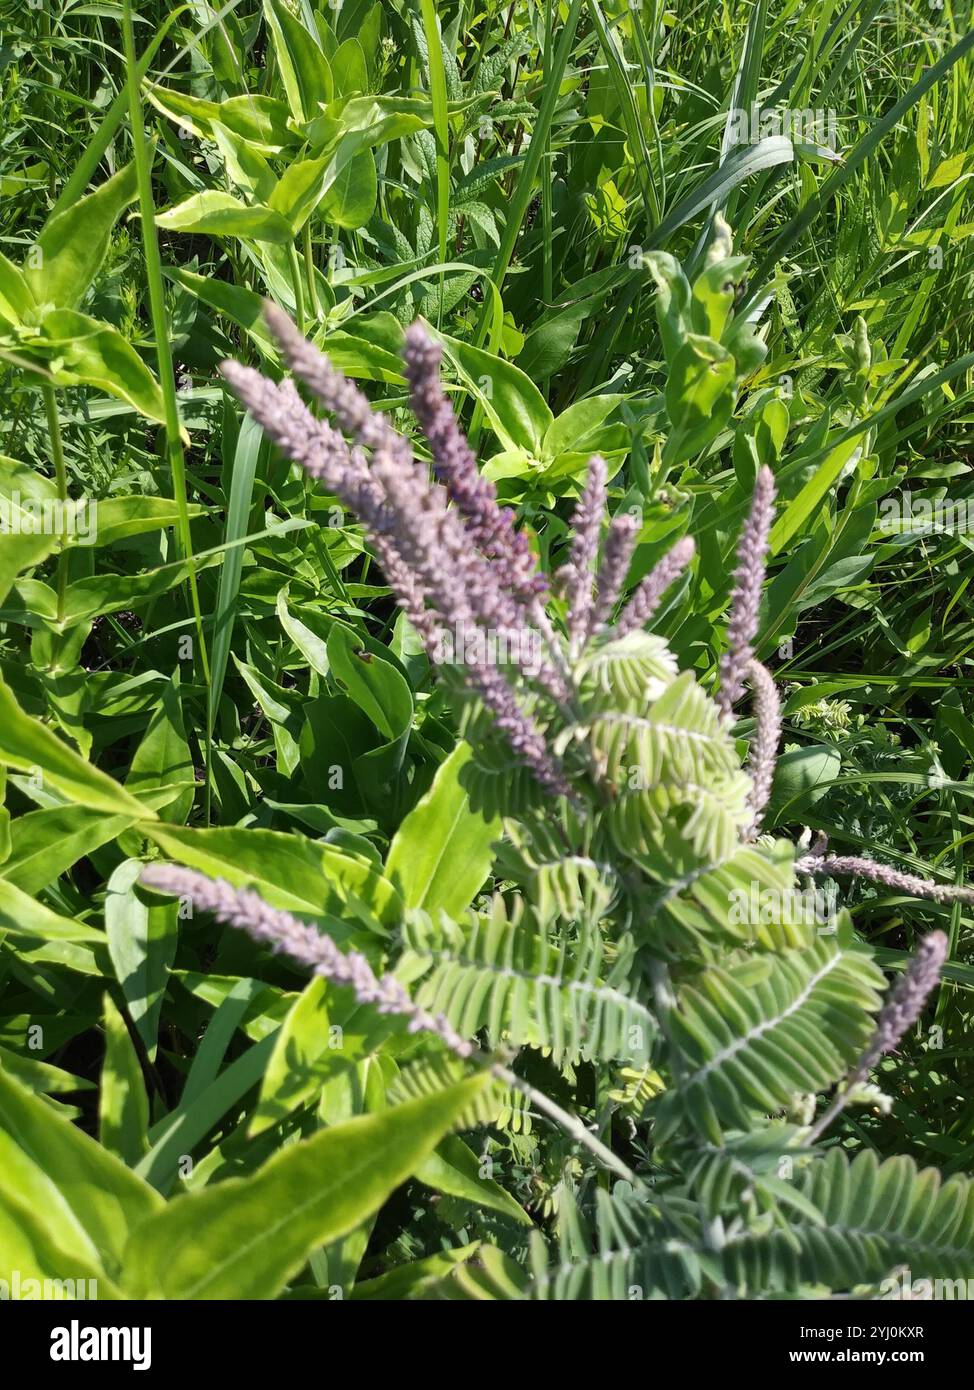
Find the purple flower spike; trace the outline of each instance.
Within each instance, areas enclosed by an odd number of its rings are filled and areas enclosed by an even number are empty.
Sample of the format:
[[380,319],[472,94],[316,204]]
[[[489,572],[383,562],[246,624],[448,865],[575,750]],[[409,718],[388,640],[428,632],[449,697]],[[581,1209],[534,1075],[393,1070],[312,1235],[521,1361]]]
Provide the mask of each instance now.
[[610,618],[614,607],[625,582],[639,530],[639,521],[629,513],[624,513],[612,519],[603,549],[603,556],[596,583],[596,597],[589,628],[590,635],[596,635],[604,629]]
[[888,888],[902,891],[912,896],[942,902],[974,902],[974,888],[941,883],[897,870],[888,865],[864,857],[809,853],[796,860],[795,871],[825,876],[845,876],[860,877]]
[[752,660],[748,666],[748,675],[753,688],[756,729],[749,753],[749,768],[752,784],[749,801],[753,818],[746,838],[753,839],[760,831],[764,812],[771,792],[781,734],[781,707],[777,688],[769,671],[759,662]]
[[808,1133],[806,1143],[813,1144],[844,1108],[852,1096],[856,1087],[866,1080],[870,1071],[885,1053],[893,1050],[920,1016],[929,997],[937,985],[948,950],[948,940],[944,932],[934,931],[922,938],[908,966],[886,1001],[879,1015],[875,1031],[869,1043],[826,1109]]
[[607,469],[604,459],[595,454],[589,461],[586,484],[575,508],[572,523],[572,539],[568,563],[564,572],[564,589],[568,604],[568,628],[571,645],[577,650],[584,641],[588,631],[592,608],[593,575],[598,552],[599,535],[606,504],[606,485]]
[[922,938],[908,966],[891,993],[879,1015],[876,1031],[870,1044],[859,1063],[857,1070],[862,1077],[872,1068],[882,1055],[894,1049],[919,1017],[929,996],[937,985],[948,950],[948,938],[942,931],[932,931]]
[[515,530],[513,512],[498,505],[494,483],[480,475],[473,454],[457,422],[453,408],[443,392],[440,380],[441,349],[418,320],[406,330],[403,356],[413,411],[430,445],[435,476],[445,486],[452,501],[462,513],[476,545],[487,556],[505,562],[505,580],[517,598],[528,599],[547,590],[547,579],[539,570],[525,535]]
[[[482,491],[474,462],[458,454],[459,431],[446,402],[437,403],[436,360],[413,334],[413,366],[418,402],[441,456],[445,449],[453,462],[446,470],[459,487],[467,506],[451,505],[447,487],[430,481],[426,467],[416,464],[409,444],[353,384],[341,377],[280,310],[269,305],[266,316],[287,361],[356,443],[350,446],[338,429],[313,415],[290,382],[278,385],[240,364],[224,363],[223,374],[272,441],[360,517],[396,597],[435,663],[443,660],[443,633],[462,647],[461,670],[467,685],[479,696],[518,756],[551,794],[567,794],[569,788],[558,762],[490,654],[501,638],[515,654],[504,659],[515,679],[540,688],[550,700],[564,704],[571,694],[564,671],[541,654],[541,637],[552,647],[546,615],[531,576],[537,574],[529,550],[509,525],[491,493]],[[505,550],[490,556],[484,552],[485,527]]]
[[[276,384],[253,369],[228,359],[220,365],[221,373],[252,416],[276,446],[318,481],[337,495],[343,494],[353,482],[359,487],[368,483],[368,470],[362,455],[353,453],[340,433],[314,416],[298,395],[291,381]],[[373,494],[378,502],[379,495],[376,489]]]
[[622,637],[635,630],[643,628],[655,613],[663,595],[689,564],[695,551],[695,545],[691,536],[682,537],[661,559],[643,580],[621,614],[614,630],[616,636]]
[[469,1058],[476,1051],[474,1045],[460,1036],[442,1015],[435,1017],[415,1005],[400,982],[393,975],[376,976],[366,958],[358,953],[343,954],[331,938],[290,913],[270,907],[255,891],[234,889],[228,882],[173,865],[149,864],[141,872],[141,882],[150,889],[188,899],[196,910],[214,915],[221,922],[244,931],[256,941],[286,955],[335,985],[351,988],[361,1004],[375,1007],[379,1013],[400,1015],[408,1020],[409,1031],[427,1031],[439,1037],[458,1057]]
[[264,301],[265,320],[279,345],[286,364],[331,414],[335,416],[344,431],[355,438],[362,446],[373,451],[387,451],[412,468],[412,454],[408,441],[398,433],[387,417],[373,408],[366,395],[352,382],[335,369],[324,355],[303,336],[286,313],[270,301]]
[[756,636],[775,492],[774,478],[769,468],[762,466],[757,475],[750,514],[742,531],[737,551],[737,565],[727,632],[728,647],[720,663],[720,686],[717,701],[724,719],[729,719],[734,705],[742,693],[744,678],[753,655],[753,641]]

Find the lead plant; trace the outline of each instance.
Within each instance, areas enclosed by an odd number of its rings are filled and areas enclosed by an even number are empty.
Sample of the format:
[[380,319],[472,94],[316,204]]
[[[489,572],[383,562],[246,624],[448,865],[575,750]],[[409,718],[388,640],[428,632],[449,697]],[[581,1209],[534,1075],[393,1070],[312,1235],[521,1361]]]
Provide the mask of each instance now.
[[[885,1005],[886,979],[842,912],[826,933],[791,909],[808,879],[851,875],[940,901],[971,898],[970,890],[923,881],[867,859],[830,855],[821,839],[806,853],[763,829],[782,723],[775,682],[755,654],[775,482],[761,467],[741,534],[719,674],[680,671],[664,639],[645,628],[692,560],[693,541],[682,538],[619,606],[639,529],[627,514],[605,526],[607,465],[593,458],[574,514],[572,540],[551,585],[477,464],[439,382],[440,347],[421,322],[407,330],[404,356],[413,409],[428,443],[433,466],[271,305],[266,317],[286,363],[320,413],[305,404],[295,387],[229,361],[223,374],[269,438],[360,518],[398,603],[433,659],[442,631],[536,631],[542,645],[536,662],[492,666],[482,656],[443,674],[462,704],[461,731],[472,752],[462,774],[470,805],[500,819],[495,877],[504,887],[458,920],[407,913],[395,945],[345,954],[315,927],[269,907],[256,895],[175,866],[150,865],[143,881],[245,931],[427,1039],[428,1065],[489,1068],[496,1083],[492,1119],[526,1104],[561,1126],[577,1155],[556,1191],[562,1255],[536,1232],[530,1269],[486,1249],[480,1288],[542,1296],[709,1296],[875,1290],[897,1265],[946,1278],[974,1273],[974,1194],[967,1179],[919,1175],[908,1157],[879,1161],[834,1125],[846,1105],[878,1098],[869,1075],[921,1016],[946,954],[943,933],[930,932]],[[755,723],[744,767],[733,734],[746,691]],[[768,919],[743,920],[733,905],[756,898],[784,905]],[[664,312],[672,312],[677,271],[664,257],[657,266]],[[745,359],[754,344],[739,325],[729,339]],[[718,285],[722,262],[704,271]]]

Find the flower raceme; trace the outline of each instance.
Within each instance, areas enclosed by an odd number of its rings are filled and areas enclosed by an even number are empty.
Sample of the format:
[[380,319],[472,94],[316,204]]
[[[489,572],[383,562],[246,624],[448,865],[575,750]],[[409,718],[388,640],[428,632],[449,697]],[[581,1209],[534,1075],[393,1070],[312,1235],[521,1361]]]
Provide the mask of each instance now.
[[[222,364],[223,375],[270,439],[317,482],[359,516],[398,601],[437,667],[452,659],[461,679],[492,717],[494,727],[547,794],[576,801],[584,789],[610,799],[614,791],[598,784],[600,760],[590,751],[571,766],[564,759],[587,735],[575,671],[590,646],[615,642],[643,629],[694,556],[693,540],[684,536],[648,573],[612,621],[636,544],[638,525],[628,513],[615,517],[600,541],[607,498],[607,466],[593,456],[574,513],[567,562],[556,576],[567,613],[561,637],[547,605],[549,583],[511,510],[500,505],[494,484],[483,477],[440,381],[441,348],[418,320],[406,331],[403,357],[412,408],[429,445],[433,471],[415,456],[410,441],[301,334],[283,311],[268,303],[265,314],[285,362],[334,423],[313,414],[289,379],[278,383],[232,360]],[[741,840],[757,837],[771,792],[781,728],[780,706],[774,680],[754,656],[776,486],[770,468],[760,468],[751,505],[740,536],[715,704],[727,726],[747,682],[753,689],[755,726],[750,753],[750,821],[741,823]],[[807,875],[851,874],[930,898],[974,897],[972,891],[928,882],[864,858],[804,855],[796,866]],[[550,734],[560,726],[574,732],[557,740]]]
[[[463,663],[462,677],[490,712],[515,753],[549,793],[568,794],[565,772],[547,743],[532,711],[569,708],[574,697],[565,655],[543,601],[549,582],[538,566],[525,534],[515,529],[513,512],[498,503],[495,486],[482,476],[439,380],[441,350],[419,322],[407,331],[403,358],[412,406],[431,448],[433,479],[386,415],[374,410],[357,386],[342,376],[275,305],[266,306],[267,320],[288,366],[335,421],[338,428],[312,414],[289,381],[278,383],[232,360],[222,364],[223,375],[268,437],[306,472],[359,516],[399,603],[437,665],[443,661],[443,633],[540,634],[547,652],[539,659],[535,642],[527,643],[533,659],[511,662],[509,675],[477,655],[484,643],[471,639],[461,645],[475,655]],[[618,517],[609,529],[595,595],[592,586],[605,498],[605,463],[595,458],[576,513],[567,580],[570,638],[576,652],[589,635],[604,629],[623,584],[635,541],[635,524],[629,517]],[[692,555],[692,541],[681,542],[644,581],[616,626],[619,636],[648,622],[665,589],[676,579]],[[529,697],[519,700],[514,685]]]
[[[531,894],[526,889],[509,937],[510,951],[534,950],[535,988],[555,991],[564,984],[548,937],[556,901],[569,934],[592,912],[591,943],[602,949],[602,920],[620,894],[627,895],[652,955],[654,908],[739,854],[761,857],[770,844],[761,829],[771,798],[782,720],[775,680],[755,656],[775,485],[769,469],[759,470],[751,509],[741,530],[716,693],[711,698],[677,664],[661,639],[641,631],[694,557],[689,536],[677,543],[623,600],[639,529],[636,517],[622,512],[603,531],[608,469],[601,457],[592,458],[575,508],[567,559],[551,590],[528,541],[482,476],[439,380],[440,348],[420,323],[407,330],[404,356],[413,409],[429,445],[432,467],[415,457],[411,443],[274,308],[267,315],[285,361],[323,409],[319,419],[288,380],[278,383],[241,364],[225,363],[225,377],[270,439],[324,488],[358,514],[397,600],[437,667],[449,663],[492,719],[492,731],[475,719],[467,733],[476,759],[496,733],[543,794],[503,813],[512,845],[532,846],[522,864],[537,885],[546,874],[545,903],[531,929]],[[469,1012],[441,1013],[439,993],[413,999],[404,984],[355,951],[346,954],[314,925],[271,907],[257,894],[175,865],[150,864],[141,881],[155,891],[176,894],[336,985],[350,987],[361,1003],[402,1019],[409,1031],[429,1034],[462,1060],[486,1066],[622,1177],[633,1177],[624,1163],[589,1129],[472,1040],[481,1031]],[[853,1096],[857,1084],[917,1016],[938,979],[946,943],[937,933],[928,936],[878,1021],[875,1034],[809,1135],[814,1139]],[[970,889],[928,882],[867,859],[828,854],[822,837],[793,866],[806,878],[850,875],[939,901],[974,897]],[[752,691],[754,726],[744,778],[731,734],[734,706],[747,686]],[[617,1008],[624,997],[581,974],[570,985],[585,987],[571,1006],[582,1038],[579,998],[590,988],[602,1007]],[[654,1000],[662,1020],[674,1007],[663,953],[655,960]],[[664,883],[662,900],[645,879]],[[515,855],[512,880],[524,887]],[[503,763],[499,780],[517,780]]]
[[233,888],[229,883],[176,865],[150,864],[143,869],[140,881],[150,889],[187,900],[197,910],[213,915],[218,921],[246,932],[253,940],[283,954],[334,985],[351,988],[360,1004],[373,1006],[380,1013],[404,1017],[409,1032],[428,1032],[438,1037],[457,1056],[468,1059],[476,1050],[473,1044],[459,1036],[444,1017],[432,1015],[415,1005],[400,982],[389,974],[377,977],[365,956],[355,952],[343,953],[330,937],[286,911],[274,909],[252,890]]

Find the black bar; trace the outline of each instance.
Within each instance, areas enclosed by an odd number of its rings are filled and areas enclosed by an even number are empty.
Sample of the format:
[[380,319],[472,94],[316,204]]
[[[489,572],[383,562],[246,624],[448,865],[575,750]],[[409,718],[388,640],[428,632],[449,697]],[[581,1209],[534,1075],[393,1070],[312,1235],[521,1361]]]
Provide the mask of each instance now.
[[[648,1375],[674,1361],[691,1372],[710,1368],[726,1373],[854,1366],[923,1372],[956,1365],[958,1341],[966,1325],[966,1302],[949,1298],[941,1300],[702,1302],[621,1302],[581,1307],[447,1304],[288,1300],[251,1306],[225,1302],[159,1303],[8,1302],[0,1305],[0,1330],[5,1368],[50,1370],[69,1379],[80,1373],[169,1376],[243,1372],[252,1377],[267,1369],[290,1375],[296,1362],[323,1375],[338,1374],[355,1355],[372,1384],[387,1364],[391,1374],[429,1372],[432,1356],[453,1360],[447,1348],[471,1324],[516,1332],[519,1363],[526,1358],[549,1370],[559,1361],[559,1350],[580,1341],[588,1354],[603,1336],[641,1336],[639,1359]],[[633,1368],[633,1343],[621,1342],[627,1348],[617,1369]],[[563,1326],[565,1338],[550,1339]]]

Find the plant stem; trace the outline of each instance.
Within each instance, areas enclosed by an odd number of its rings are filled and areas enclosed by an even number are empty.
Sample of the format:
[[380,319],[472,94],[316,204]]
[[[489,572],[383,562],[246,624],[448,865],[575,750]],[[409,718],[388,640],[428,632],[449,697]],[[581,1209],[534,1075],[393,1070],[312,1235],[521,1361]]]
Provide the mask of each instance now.
[[179,544],[187,563],[189,584],[201,664],[205,682],[209,684],[209,668],[192,549],[186,489],[185,464],[182,446],[181,429],[169,337],[161,264],[155,225],[155,211],[151,187],[151,172],[142,115],[139,71],[136,58],[131,0],[124,0],[122,24],[129,96],[129,108],[140,209],[142,235],[158,371],[164,404],[167,454],[178,517]]
[[[64,186],[52,210],[53,215],[68,208],[83,195],[124,118],[129,101],[128,91],[123,87],[117,94],[93,137]],[[152,60],[170,29],[184,12],[191,7],[187,4],[182,4],[171,11],[154,34],[138,63],[137,70],[139,83],[145,77]]]
[[[67,475],[55,388],[46,382],[42,387],[52,456],[54,466],[58,498],[61,503],[62,523],[64,518],[64,506],[68,498]],[[57,567],[57,620],[59,625],[63,620],[65,604],[68,556],[63,547],[63,537],[62,533],[62,547],[58,554]]]
[[[541,205],[543,232],[542,288],[543,305],[546,310],[551,308],[553,301],[553,281],[552,244],[553,240],[552,199],[553,157],[550,153],[550,130],[547,137],[549,159],[541,179]],[[545,25],[543,59],[543,73],[546,82],[552,59],[553,25],[552,18],[552,0],[545,0]],[[542,393],[547,400],[550,388],[550,379],[546,376],[541,385]]]
[[[420,0],[420,9],[427,50],[429,85],[436,150],[436,183],[438,250],[440,265],[446,262],[450,195],[450,164],[448,104],[441,35],[437,18],[437,8],[432,0]],[[439,291],[437,325],[442,325],[445,273],[441,270],[439,278]]]
[[309,299],[309,311],[315,321],[319,320],[321,316],[321,310],[317,292],[310,217],[305,223],[302,232],[302,242]]
[[[569,11],[561,30],[550,68],[545,70],[545,84],[540,107],[525,162],[520,171],[514,195],[508,207],[504,229],[491,274],[493,282],[498,292],[502,290],[526,212],[531,201],[541,162],[548,145],[548,140],[563,76],[571,55],[578,23],[582,0],[571,0]],[[474,346],[481,347],[486,339],[491,315],[486,298],[474,342]]]
[[288,255],[291,280],[295,303],[295,322],[299,332],[304,333],[305,329],[305,321],[303,292],[300,268],[296,248],[292,242],[288,247]]
[[543,1112],[578,1142],[586,1148],[605,1166],[622,1178],[634,1184],[638,1182],[635,1174],[575,1116],[565,1110],[547,1096],[501,1064],[494,1064],[491,1068],[492,1074],[500,1081],[516,1089],[528,1099],[539,1111]]

